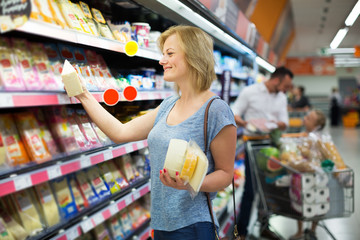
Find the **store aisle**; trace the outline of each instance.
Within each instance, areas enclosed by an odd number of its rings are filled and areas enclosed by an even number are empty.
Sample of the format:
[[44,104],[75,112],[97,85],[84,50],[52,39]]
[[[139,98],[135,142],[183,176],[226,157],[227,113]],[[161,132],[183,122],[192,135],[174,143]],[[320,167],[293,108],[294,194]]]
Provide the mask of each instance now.
[[[358,191],[360,184],[360,179],[359,175],[360,171],[360,128],[347,128],[339,127],[337,128],[329,128],[325,129],[332,135],[333,140],[345,162],[349,166],[353,169],[355,177],[354,186],[354,213],[349,217],[330,219],[323,221],[327,227],[337,240],[355,240],[360,239],[360,191]],[[297,231],[296,220],[279,216],[275,216],[271,218],[270,223],[286,240]],[[318,227],[316,231],[318,240],[328,240],[332,239],[325,231],[322,227]],[[256,224],[253,231],[255,236],[257,236],[257,228]],[[304,227],[310,227],[310,223],[306,223]]]

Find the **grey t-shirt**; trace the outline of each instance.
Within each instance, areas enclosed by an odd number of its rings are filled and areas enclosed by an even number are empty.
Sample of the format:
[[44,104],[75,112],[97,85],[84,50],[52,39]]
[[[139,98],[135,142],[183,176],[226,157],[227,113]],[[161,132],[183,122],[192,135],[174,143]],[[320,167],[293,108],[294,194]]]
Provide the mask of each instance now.
[[[195,113],[187,119],[179,124],[175,125],[168,125],[166,122],[168,115],[175,103],[180,98],[176,95],[165,99],[161,104],[153,127],[148,136],[148,143],[150,155],[151,171],[151,227],[156,230],[171,231],[199,222],[211,222],[211,217],[207,205],[206,195],[200,191],[193,200],[187,190],[179,190],[163,185],[159,178],[159,172],[163,167],[169,143],[171,139],[193,140],[198,144],[201,149],[204,149],[204,137],[203,133],[204,115],[206,107],[211,98]],[[233,113],[227,103],[216,96],[213,96],[218,99],[213,101],[209,109],[208,122],[208,150],[211,142],[216,136],[225,126],[230,125],[236,126]],[[207,151],[207,157],[209,161],[208,173],[214,172],[214,161],[210,152],[211,151]],[[215,197],[216,193],[212,193],[211,198]]]

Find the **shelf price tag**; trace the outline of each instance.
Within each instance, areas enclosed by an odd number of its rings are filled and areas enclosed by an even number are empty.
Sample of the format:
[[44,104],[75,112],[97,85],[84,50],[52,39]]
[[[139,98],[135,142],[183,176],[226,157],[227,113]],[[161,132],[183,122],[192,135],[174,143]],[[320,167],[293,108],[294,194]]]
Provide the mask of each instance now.
[[66,93],[62,93],[57,95],[59,105],[60,104],[69,104],[70,102],[70,100]]
[[112,204],[109,208],[110,212],[112,216],[119,212],[119,208],[118,208],[117,204]]
[[48,168],[48,171],[47,169],[49,179],[54,179],[58,177],[62,176],[61,170],[60,166],[55,166]]
[[30,175],[24,175],[26,176],[21,176],[15,177],[13,181],[14,181],[15,189],[18,191],[29,187],[32,186],[32,181]]
[[91,221],[91,219],[88,219],[86,220],[81,223],[81,227],[83,232],[86,233],[92,229],[94,227]]
[[91,161],[89,157],[88,156],[84,156],[80,158],[80,165],[82,169],[87,168],[91,166]]
[[126,153],[130,153],[134,151],[132,144],[127,144],[125,147]]
[[77,225],[76,227],[69,229],[66,234],[67,238],[67,240],[73,240],[79,237],[80,235],[79,236],[78,226]]
[[135,201],[136,200],[140,198],[141,196],[140,191],[137,191],[133,193],[133,197]]
[[104,152],[104,160],[108,160],[113,159],[113,155],[111,150],[108,150]]
[[143,141],[139,141],[137,144],[138,149],[142,149],[146,146],[144,146],[144,142]]
[[93,219],[95,224],[95,226],[97,226],[103,222],[104,220],[104,219],[101,213],[97,213],[99,214],[94,215]]
[[131,194],[125,198],[125,202],[126,206],[130,205],[133,201],[132,196],[132,194]]

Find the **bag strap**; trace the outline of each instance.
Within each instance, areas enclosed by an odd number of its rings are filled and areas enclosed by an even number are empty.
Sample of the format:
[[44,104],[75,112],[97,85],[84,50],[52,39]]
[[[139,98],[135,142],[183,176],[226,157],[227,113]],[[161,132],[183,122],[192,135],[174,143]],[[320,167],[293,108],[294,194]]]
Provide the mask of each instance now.
[[[211,103],[217,98],[214,98],[210,100],[205,110],[204,119],[204,136],[205,154],[207,151],[207,144],[208,146],[207,139],[207,133],[208,117],[208,113]],[[216,228],[212,206],[210,198],[210,194],[208,192],[204,193],[206,194],[208,207],[211,217],[217,239],[220,239],[216,230]],[[234,178],[232,179],[233,195],[233,200],[234,208],[233,206],[234,214],[234,222],[235,224],[234,229],[234,233],[235,239],[238,235],[236,223],[236,212],[235,195]]]

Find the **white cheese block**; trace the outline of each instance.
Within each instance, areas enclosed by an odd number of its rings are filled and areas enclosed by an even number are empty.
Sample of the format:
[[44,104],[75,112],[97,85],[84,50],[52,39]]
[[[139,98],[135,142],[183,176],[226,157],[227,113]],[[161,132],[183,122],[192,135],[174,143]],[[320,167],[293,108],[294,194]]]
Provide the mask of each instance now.
[[176,172],[181,172],[183,165],[187,149],[188,144],[187,141],[179,139],[171,139],[169,144],[168,149],[165,160],[164,167],[169,173],[171,177],[175,178],[176,174]]
[[76,70],[74,68],[67,60],[65,60],[63,68],[61,75],[63,83],[64,83],[67,94],[70,97],[76,96],[84,92],[83,91],[82,85],[80,79],[77,74]]
[[189,184],[195,192],[199,192],[200,188],[205,177],[208,169],[208,160],[206,156],[203,151],[199,148],[196,152],[196,154],[198,157],[198,158],[195,170],[189,182]]

